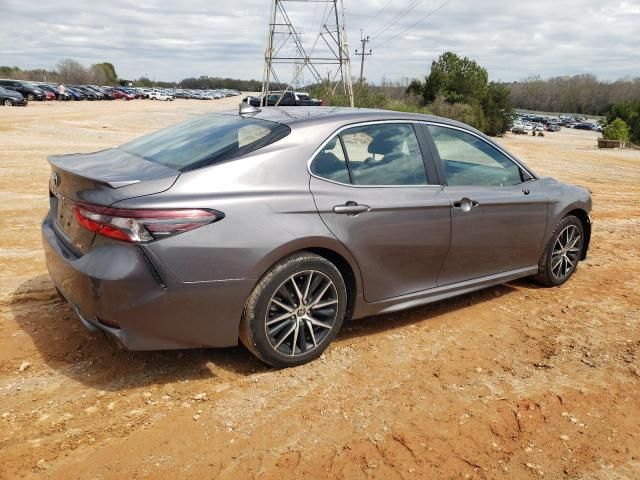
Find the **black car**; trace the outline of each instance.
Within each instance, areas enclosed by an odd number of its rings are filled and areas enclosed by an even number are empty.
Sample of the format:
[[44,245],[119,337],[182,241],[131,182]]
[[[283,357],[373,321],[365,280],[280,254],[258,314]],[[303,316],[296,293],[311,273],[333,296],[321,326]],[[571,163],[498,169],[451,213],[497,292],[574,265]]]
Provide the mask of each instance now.
[[85,97],[84,93],[77,89],[71,88],[73,87],[66,86],[65,91],[66,93],[70,94],[72,100],[80,101],[81,100],[85,100],[86,96]]
[[[276,104],[279,106],[321,106],[323,102],[320,100],[312,98],[309,94],[302,92],[293,92],[289,91],[287,92],[277,92],[269,93],[266,98],[266,106],[275,106]],[[253,106],[261,106],[261,97],[246,97],[243,101]]]
[[77,91],[81,92],[87,100],[97,100],[102,98],[102,96],[99,96],[98,93],[84,86],[76,85],[75,85],[71,87]]
[[585,130],[596,130],[597,126],[596,125],[589,122],[582,122],[574,126],[574,129]]
[[0,104],[6,106],[20,105],[25,106],[28,104],[28,100],[22,96],[19,92],[0,87]]
[[93,91],[97,94],[99,99],[108,100],[115,100],[115,95],[114,95],[99,87],[92,85],[86,85],[86,89],[87,88]]
[[12,90],[18,92],[25,98],[29,101],[38,100],[46,100],[46,93],[39,88],[32,85],[27,82],[18,80],[2,79],[4,80],[0,80],[0,87],[3,87],[8,90]]

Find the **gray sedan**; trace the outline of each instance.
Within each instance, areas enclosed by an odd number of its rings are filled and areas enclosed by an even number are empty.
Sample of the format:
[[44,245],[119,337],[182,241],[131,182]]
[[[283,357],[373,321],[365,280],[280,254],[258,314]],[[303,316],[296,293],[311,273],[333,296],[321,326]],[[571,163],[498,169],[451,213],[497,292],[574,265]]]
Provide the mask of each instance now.
[[444,118],[387,111],[325,107],[256,109],[247,105],[240,113],[206,114],[115,148],[93,153],[51,157],[50,211],[42,226],[46,262],[53,282],[87,328],[104,331],[126,348],[135,350],[235,346],[239,340],[261,360],[276,367],[296,366],[318,357],[338,333],[344,320],[401,310],[532,275],[547,287],[566,283],[587,253],[591,232],[591,199],[587,189],[536,176],[525,164],[473,128]]

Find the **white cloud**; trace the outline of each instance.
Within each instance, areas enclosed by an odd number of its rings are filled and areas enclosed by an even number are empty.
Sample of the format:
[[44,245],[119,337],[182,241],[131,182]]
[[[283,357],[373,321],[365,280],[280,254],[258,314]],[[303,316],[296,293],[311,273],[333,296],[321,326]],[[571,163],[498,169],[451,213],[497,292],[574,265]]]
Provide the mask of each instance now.
[[[428,72],[431,61],[447,49],[471,58],[487,68],[492,79],[517,80],[534,74],[544,77],[589,72],[608,80],[640,74],[640,51],[637,34],[640,23],[640,6],[636,1],[566,0],[522,2],[452,0],[442,9],[410,30],[405,29],[441,4],[443,0],[423,0],[392,27],[388,22],[411,4],[410,0],[345,0],[351,51],[359,47],[360,27],[370,36],[373,55],[366,59],[365,74],[371,81],[421,76]],[[198,0],[170,5],[159,0],[132,1],[126,0],[35,2],[3,0],[0,18],[0,65],[15,65],[26,68],[52,68],[61,59],[74,58],[84,63],[111,61],[121,76],[130,78],[146,75],[160,79],[173,80],[202,75],[261,79],[270,0],[237,0],[233,3]],[[294,21],[299,25],[307,46],[313,42],[324,6],[295,1],[290,7]],[[360,65],[354,55],[352,70],[357,73]]]

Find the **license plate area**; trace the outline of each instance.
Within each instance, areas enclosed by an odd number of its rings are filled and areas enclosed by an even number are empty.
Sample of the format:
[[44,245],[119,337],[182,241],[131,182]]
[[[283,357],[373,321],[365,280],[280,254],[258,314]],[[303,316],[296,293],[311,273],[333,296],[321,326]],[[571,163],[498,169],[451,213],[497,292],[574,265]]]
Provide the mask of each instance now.
[[55,207],[51,210],[56,212],[56,224],[65,234],[70,235],[72,229],[73,215],[73,202],[65,198],[59,194],[55,194],[54,199]]

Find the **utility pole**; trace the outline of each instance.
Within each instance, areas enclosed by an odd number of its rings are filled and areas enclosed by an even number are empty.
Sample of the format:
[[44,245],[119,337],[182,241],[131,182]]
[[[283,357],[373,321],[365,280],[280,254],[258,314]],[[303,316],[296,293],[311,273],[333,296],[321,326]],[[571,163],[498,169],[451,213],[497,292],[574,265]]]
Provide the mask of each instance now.
[[363,81],[364,64],[364,60],[365,56],[369,56],[372,55],[372,50],[366,51],[366,45],[370,40],[369,36],[363,38],[362,29],[361,31],[361,37],[360,42],[361,40],[362,47],[360,53],[356,48],[355,54],[361,56],[361,62],[360,71],[359,84],[362,85]]

